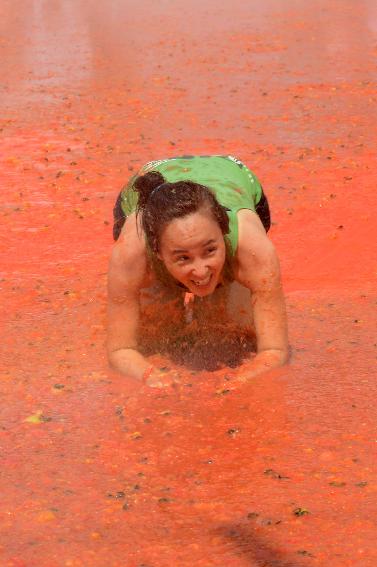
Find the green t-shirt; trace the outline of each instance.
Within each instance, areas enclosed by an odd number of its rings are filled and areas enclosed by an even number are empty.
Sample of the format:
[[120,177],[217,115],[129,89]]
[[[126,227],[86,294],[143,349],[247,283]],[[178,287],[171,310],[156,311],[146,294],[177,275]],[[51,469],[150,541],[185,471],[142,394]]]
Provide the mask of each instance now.
[[213,155],[215,156],[185,156],[152,161],[143,166],[136,176],[132,177],[122,191],[121,205],[126,217],[136,210],[138,195],[133,189],[133,183],[136,177],[153,170],[161,173],[168,182],[173,182],[187,180],[193,181],[206,186],[213,191],[219,203],[226,208],[229,219],[229,233],[227,237],[231,247],[232,255],[236,253],[238,242],[238,223],[237,212],[242,209],[249,209],[254,211],[262,195],[262,188],[256,176],[240,161],[232,156]]

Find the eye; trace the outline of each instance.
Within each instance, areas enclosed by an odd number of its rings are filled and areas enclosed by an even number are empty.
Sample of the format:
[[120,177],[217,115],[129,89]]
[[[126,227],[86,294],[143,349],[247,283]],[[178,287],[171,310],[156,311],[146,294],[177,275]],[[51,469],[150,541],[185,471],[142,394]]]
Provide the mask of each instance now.
[[206,249],[206,255],[210,255],[214,253],[217,249],[215,246],[212,246]]
[[182,256],[177,257],[175,261],[178,263],[184,263],[188,261],[189,259],[190,258],[186,255],[182,255]]

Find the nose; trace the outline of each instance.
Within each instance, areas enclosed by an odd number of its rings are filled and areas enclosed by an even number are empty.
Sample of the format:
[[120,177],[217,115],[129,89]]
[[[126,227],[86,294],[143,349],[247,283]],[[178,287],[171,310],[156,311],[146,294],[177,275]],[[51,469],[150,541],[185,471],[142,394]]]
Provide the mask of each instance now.
[[208,268],[204,262],[202,261],[196,261],[193,267],[192,272],[193,276],[194,276],[199,279],[204,279],[208,274]]

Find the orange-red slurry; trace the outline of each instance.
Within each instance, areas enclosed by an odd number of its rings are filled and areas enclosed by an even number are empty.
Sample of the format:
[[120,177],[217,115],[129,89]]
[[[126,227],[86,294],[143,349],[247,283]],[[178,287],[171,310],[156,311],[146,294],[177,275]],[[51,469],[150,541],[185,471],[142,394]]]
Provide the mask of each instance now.
[[[236,567],[270,565],[281,567],[376,567],[376,497],[375,314],[376,225],[375,221],[377,8],[374,1],[261,2],[120,2],[26,2],[3,0],[0,9],[0,44],[2,65],[0,165],[2,202],[1,269],[2,310],[1,365],[0,565],[6,567]],[[270,201],[274,220],[271,236],[280,254],[289,315],[292,356],[291,366],[241,386],[235,381],[243,366],[211,372],[182,369],[182,386],[158,392],[109,372],[104,353],[107,260],[111,243],[112,204],[123,182],[143,163],[154,158],[186,154],[228,153],[237,156],[259,175]],[[150,359],[163,365],[170,362],[156,355]]]

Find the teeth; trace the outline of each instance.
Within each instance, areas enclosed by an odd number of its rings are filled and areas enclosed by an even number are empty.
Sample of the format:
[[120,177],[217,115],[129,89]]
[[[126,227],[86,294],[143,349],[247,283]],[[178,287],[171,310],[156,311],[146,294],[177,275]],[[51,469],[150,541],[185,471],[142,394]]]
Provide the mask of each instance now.
[[208,284],[210,280],[210,276],[211,277],[210,275],[206,280],[200,281],[194,281],[193,279],[194,284],[198,286],[204,286]]

